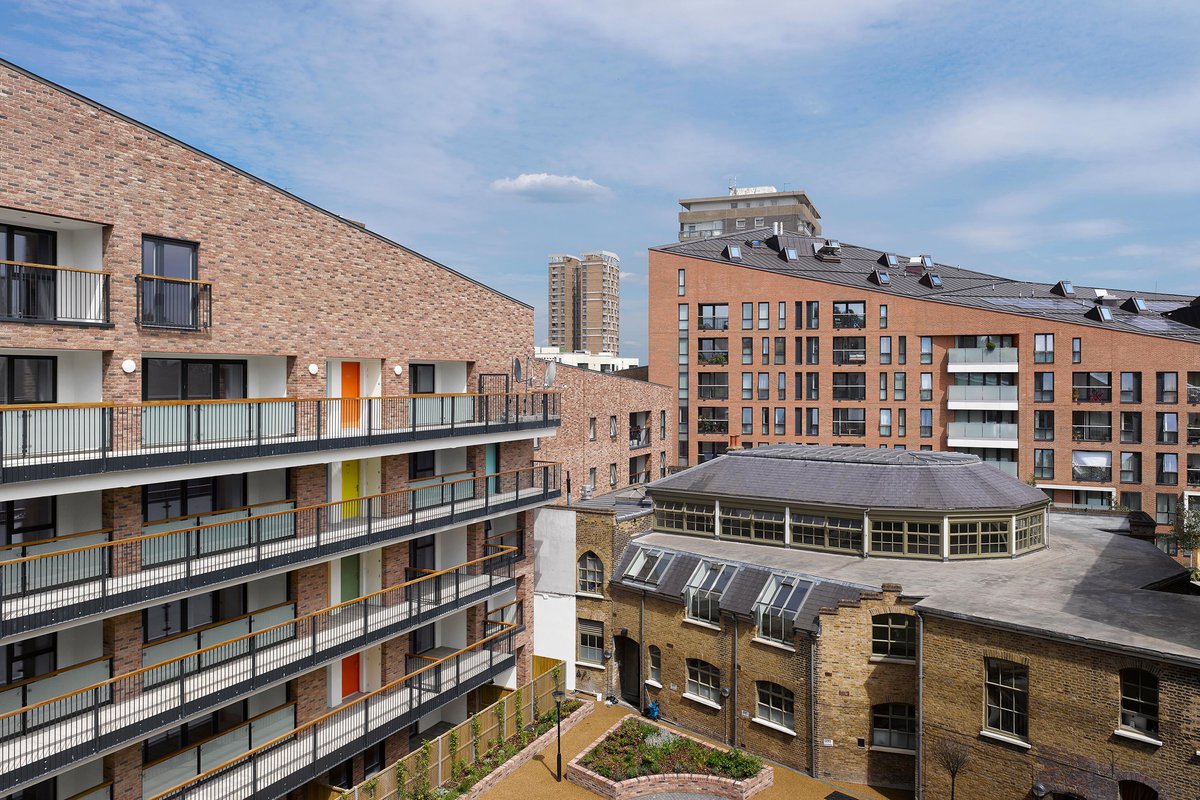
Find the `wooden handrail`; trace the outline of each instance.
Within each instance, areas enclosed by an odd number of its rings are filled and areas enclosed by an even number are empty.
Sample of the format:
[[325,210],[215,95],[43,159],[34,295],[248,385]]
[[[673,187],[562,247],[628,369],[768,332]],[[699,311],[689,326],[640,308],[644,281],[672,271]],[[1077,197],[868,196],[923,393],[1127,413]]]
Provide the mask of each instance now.
[[[91,665],[99,662],[112,660],[110,656],[102,656],[93,659],[59,668],[50,672],[44,674],[26,678],[16,682],[0,685],[0,693],[25,686],[36,682],[63,674],[69,671]],[[70,696],[70,693],[61,696],[64,697]]]
[[[86,536],[112,534],[113,529],[109,528],[58,536],[18,543],[0,545],[0,551],[55,543],[66,540]],[[10,563],[7,561],[0,561],[0,563]]]
[[68,800],[80,800],[81,798],[85,798],[98,791],[107,788],[111,790],[114,781],[106,781],[91,787],[91,788],[71,796]]
[[469,481],[494,478],[526,471],[532,472],[547,466],[561,466],[561,462],[542,462],[538,465],[471,477],[423,487],[411,487],[349,499],[333,501],[263,514],[249,516],[234,520],[117,539],[112,541],[3,561],[2,566],[93,550],[100,548],[128,544],[207,529],[224,525],[247,523],[284,515],[377,499],[381,499],[406,493],[412,493]]
[[81,273],[103,275],[111,275],[109,271],[85,268],[69,267],[70,266],[40,264],[29,262],[24,262],[0,259],[0,264],[23,267],[39,268]]
[[138,273],[134,275],[136,280],[146,280],[146,279],[185,284],[194,284],[212,287],[213,281],[205,281],[194,279],[187,279],[156,275],[144,273]]
[[334,612],[342,608],[403,588],[430,580],[437,576],[445,574],[492,559],[499,558],[517,550],[515,547],[499,546],[501,551],[475,559],[411,580],[407,580],[362,596],[300,616],[272,626],[211,645],[113,677],[101,682],[0,715],[0,723],[18,714],[29,712],[76,695],[95,690],[107,685],[112,685],[189,658],[195,658],[219,648],[226,647],[234,643],[294,625],[306,620]]
[[514,397],[562,394],[560,389],[547,389],[518,392],[456,393],[429,394],[389,395],[358,397],[274,397],[252,398],[221,398],[145,401],[134,403],[95,402],[91,403],[46,403],[0,404],[0,414],[7,411],[30,410],[92,408],[137,408],[167,406],[272,403],[301,403],[343,401],[408,400],[427,398]]
[[391,689],[431,669],[437,665],[458,657],[498,638],[515,629],[515,625],[500,623],[506,625],[506,629],[484,637],[477,641],[426,666],[393,681],[315,719],[283,735],[250,750],[237,757],[197,775],[171,788],[148,799],[149,800],[162,800],[178,790],[216,774],[233,764],[267,750],[284,741],[337,715],[354,706]]
[[[142,646],[143,650],[188,636],[199,634],[218,627],[251,618],[255,615],[287,606],[294,606],[296,601],[285,601],[276,604],[242,614],[236,617],[209,623],[172,635],[148,641],[143,642]],[[234,640],[250,635],[258,635],[261,631],[252,631],[246,635],[207,646],[207,650],[225,645]],[[192,656],[192,652],[183,657]]]

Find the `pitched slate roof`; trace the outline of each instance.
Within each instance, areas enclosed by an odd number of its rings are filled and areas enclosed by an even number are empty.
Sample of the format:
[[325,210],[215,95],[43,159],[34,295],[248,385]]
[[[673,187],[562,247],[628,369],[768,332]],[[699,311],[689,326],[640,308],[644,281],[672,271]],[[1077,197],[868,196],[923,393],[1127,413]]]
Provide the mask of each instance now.
[[786,444],[754,449],[729,451],[725,455],[649,484],[647,494],[674,493],[863,509],[908,509],[944,511],[1005,510],[1047,505],[1045,493],[1001,472],[971,454]]
[[[880,293],[897,295],[1139,334],[1200,342],[1200,309],[1189,306],[1194,297],[1145,291],[1109,289],[1109,300],[1104,302],[1114,317],[1110,323],[1084,315],[1097,307],[1096,287],[1075,286],[1075,297],[1064,297],[1052,291],[1056,284],[1023,281],[938,263],[929,268],[909,263],[911,257],[897,255],[898,266],[887,267],[883,261],[886,251],[841,243],[839,261],[822,260],[815,255],[813,243],[825,243],[825,237],[811,237],[789,232],[774,234],[768,227],[664,245],[650,250],[718,262],[733,267],[763,270]],[[1147,311],[1138,314],[1120,307],[1120,303],[1135,296],[1145,298]],[[887,268],[892,282],[885,287],[871,280],[874,270]],[[741,260],[731,261],[725,251],[730,244],[741,246]],[[940,276],[942,286],[936,288],[921,280],[927,272]],[[797,258],[792,262],[782,256],[788,248],[795,249]]]

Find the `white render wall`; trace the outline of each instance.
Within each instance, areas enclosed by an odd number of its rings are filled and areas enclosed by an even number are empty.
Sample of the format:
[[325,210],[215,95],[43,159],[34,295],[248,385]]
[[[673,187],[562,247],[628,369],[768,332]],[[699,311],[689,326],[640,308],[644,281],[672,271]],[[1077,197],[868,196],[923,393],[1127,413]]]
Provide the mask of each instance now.
[[569,509],[548,507],[535,511],[534,534],[535,567],[534,602],[534,651],[537,655],[560,659],[566,663],[564,673],[568,690],[575,689],[576,635],[576,607],[575,598],[576,580],[575,535],[576,513]]

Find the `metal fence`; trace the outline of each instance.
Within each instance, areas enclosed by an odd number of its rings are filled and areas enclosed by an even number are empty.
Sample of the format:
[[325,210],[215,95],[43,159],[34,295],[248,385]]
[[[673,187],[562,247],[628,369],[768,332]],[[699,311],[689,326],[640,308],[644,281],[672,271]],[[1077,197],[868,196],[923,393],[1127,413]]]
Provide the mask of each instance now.
[[95,324],[109,324],[110,274],[105,271],[0,260],[0,318],[8,321]]

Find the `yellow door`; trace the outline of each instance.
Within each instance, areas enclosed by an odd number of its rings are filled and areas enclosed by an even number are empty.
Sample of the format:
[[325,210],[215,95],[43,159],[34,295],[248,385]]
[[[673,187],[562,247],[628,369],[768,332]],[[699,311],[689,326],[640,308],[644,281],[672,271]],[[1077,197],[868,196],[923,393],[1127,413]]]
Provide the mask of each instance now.
[[355,460],[342,462],[341,468],[342,480],[341,495],[343,502],[341,506],[343,519],[359,516],[359,502],[345,502],[362,496],[360,461]]

